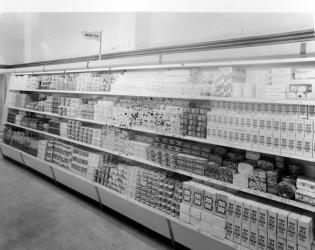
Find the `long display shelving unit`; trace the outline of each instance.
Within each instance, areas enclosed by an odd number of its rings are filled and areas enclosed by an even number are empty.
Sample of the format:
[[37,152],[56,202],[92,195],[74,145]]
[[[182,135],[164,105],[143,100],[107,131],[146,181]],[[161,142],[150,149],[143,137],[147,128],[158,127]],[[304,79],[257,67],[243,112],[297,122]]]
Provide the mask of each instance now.
[[217,185],[225,188],[229,188],[238,191],[256,196],[268,199],[280,203],[312,212],[315,212],[315,206],[310,205],[296,201],[277,196],[269,193],[262,192],[255,190],[247,188],[241,187],[222,181],[199,175],[183,170],[166,167],[156,163],[143,159],[135,157],[122,154],[119,152],[110,149],[98,147],[85,143],[79,141],[73,140],[56,135],[42,131],[11,123],[6,122],[8,125],[24,129],[44,135],[48,136],[82,146],[121,157],[157,168],[177,173],[182,175],[191,177],[198,180],[203,181]]
[[[83,177],[77,175],[55,164],[39,159],[20,150],[2,143],[0,143],[3,153],[8,156],[30,168],[34,169],[42,174],[75,190],[94,200],[119,212],[130,218],[135,220],[145,225],[166,237],[170,238],[167,219],[171,222],[173,234],[180,234],[183,227],[189,234],[200,234],[195,240],[190,242],[189,245],[202,247],[197,249],[202,249],[206,246],[200,246],[198,239],[202,238],[203,240],[202,245],[206,243],[205,240],[209,238],[233,249],[240,250],[249,250],[249,249],[240,245],[227,240],[224,240],[204,234],[193,226],[183,222],[175,218],[137,201],[132,199],[129,199],[125,196],[97,183],[90,181]],[[181,237],[176,238],[180,241]],[[131,211],[138,211],[135,213]]]
[[[112,190],[107,187],[87,179],[50,162],[45,161],[4,143],[0,143],[1,150],[3,154],[79,192],[146,226],[163,235],[192,249],[207,249],[211,244],[211,248],[245,250],[250,249],[228,240],[205,234],[195,227],[167,214]],[[200,182],[217,186],[225,190],[249,195],[248,197],[258,197],[266,199],[270,203],[274,203],[281,206],[288,206],[293,210],[304,211],[308,213],[315,213],[315,207],[295,200],[287,199],[273,194],[239,186],[216,179],[175,168],[167,167],[146,159],[124,154],[109,147],[105,148],[71,139],[54,134],[9,122],[6,120],[9,110],[21,111],[68,120],[73,120],[96,125],[107,126],[112,126],[123,129],[140,132],[147,134],[171,137],[198,143],[215,145],[295,159],[314,163],[315,158],[307,156],[276,152],[222,141],[213,141],[209,139],[177,134],[173,134],[139,127],[121,126],[109,123],[77,117],[65,116],[50,112],[46,112],[10,105],[7,98],[2,124],[3,127],[17,128],[44,136],[84,147],[93,150],[110,154],[155,168],[189,177]],[[94,96],[142,97],[165,98],[206,102],[211,101],[219,101],[272,104],[309,105],[315,106],[315,100],[278,99],[207,96],[171,95],[159,94],[155,95],[143,93],[121,92],[73,91],[65,90],[35,89],[15,88],[10,81],[8,93],[15,92],[45,94],[58,94],[79,96],[83,95]],[[195,63],[176,64],[172,66],[162,65],[152,65],[116,67],[108,67],[103,71],[120,70],[143,70],[161,68],[165,69],[176,68],[217,67],[235,65],[278,65],[300,63],[307,63],[308,67],[315,62],[315,57],[303,58],[242,60],[227,62]],[[82,69],[78,68],[73,72],[89,72],[86,68]],[[16,70],[15,75],[23,75],[25,71],[20,73]],[[41,74],[53,74],[53,72],[41,72]],[[61,74],[68,73],[66,69]],[[30,71],[30,75],[37,73]]]

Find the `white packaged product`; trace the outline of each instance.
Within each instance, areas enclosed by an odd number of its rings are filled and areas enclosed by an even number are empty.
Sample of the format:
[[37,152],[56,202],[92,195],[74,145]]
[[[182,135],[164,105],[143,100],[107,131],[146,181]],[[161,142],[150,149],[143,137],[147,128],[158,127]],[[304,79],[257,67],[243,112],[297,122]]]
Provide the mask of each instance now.
[[241,242],[241,245],[246,247],[249,248],[249,242],[250,232],[250,228],[249,224],[243,223],[242,224]]
[[277,238],[275,234],[269,234],[268,232],[268,247],[267,245],[268,250],[277,250]]
[[252,250],[256,250],[258,245],[258,229],[255,229],[251,227],[250,230],[250,235],[249,248]]
[[290,212],[285,210],[279,209],[278,212],[277,232],[277,236],[282,238],[285,239],[286,239],[287,235],[287,226],[288,216],[290,213]]
[[278,237],[277,240],[277,249],[280,250],[286,250],[287,248],[287,241],[284,239],[280,237]]
[[287,234],[287,241],[290,241],[293,242],[296,246],[297,242],[297,235],[298,225],[298,221],[301,216],[300,214],[294,213],[290,213],[288,217]]
[[310,245],[312,243],[313,239],[313,222],[311,217],[305,216],[301,216],[298,220],[298,245],[301,245],[306,247]]
[[266,250],[267,248],[267,244],[268,240],[267,236],[267,232],[263,231],[264,230],[259,230],[258,233],[258,245],[257,249],[260,250]]
[[277,222],[278,214],[278,210],[277,208],[273,208],[269,210],[268,215],[268,235],[270,234],[277,235]]
[[297,178],[296,185],[298,189],[300,189],[311,192],[314,192],[315,194],[315,179],[302,176],[300,176]]
[[259,232],[260,231],[268,232],[267,231],[268,217],[268,212],[271,208],[270,206],[261,204],[259,208],[258,225]]
[[234,224],[231,222],[227,221],[226,226],[226,238],[231,241],[233,241],[233,234]]

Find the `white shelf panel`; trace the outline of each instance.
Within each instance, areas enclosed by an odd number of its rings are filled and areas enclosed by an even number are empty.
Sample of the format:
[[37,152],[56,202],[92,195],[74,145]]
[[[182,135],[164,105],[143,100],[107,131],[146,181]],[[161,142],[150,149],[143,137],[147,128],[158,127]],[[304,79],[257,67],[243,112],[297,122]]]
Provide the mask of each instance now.
[[79,91],[57,90],[52,90],[30,89],[12,89],[11,87],[10,91],[38,92],[39,93],[54,93],[69,94],[88,95],[111,96],[128,96],[141,97],[164,98],[168,98],[188,100],[212,101],[225,101],[236,102],[259,103],[267,103],[282,104],[311,105],[315,105],[315,100],[290,99],[277,99],[255,98],[228,97],[203,96],[187,96],[181,95],[183,96],[165,95],[157,95],[138,93],[117,93],[111,92]]
[[218,185],[223,187],[250,194],[260,197],[264,198],[284,204],[303,209],[308,211],[315,212],[315,206],[313,206],[306,204],[293,200],[286,199],[278,196],[267,193],[261,192],[251,189],[237,186],[233,184],[214,179],[204,176],[198,175],[193,173],[178,169],[168,168],[170,167],[165,167],[161,165],[147,160],[125,155],[118,152],[110,149],[102,148],[91,145],[73,140],[56,135],[45,132],[14,124],[6,122],[10,125],[21,128],[31,131],[56,138],[76,144],[91,148],[99,151],[119,156],[124,158],[151,166],[157,168],[162,169],[194,178],[203,181]]
[[57,114],[46,112],[39,111],[28,109],[10,106],[7,108],[15,109],[23,111],[36,113],[51,116],[67,119],[70,119],[94,124],[112,126],[124,129],[147,133],[164,136],[172,137],[196,142],[200,143],[216,145],[234,148],[251,151],[258,152],[266,154],[279,156],[296,159],[313,162],[315,161],[315,158],[311,157],[307,157],[302,155],[295,155],[288,153],[275,152],[275,151],[256,148],[246,146],[239,144],[235,144],[230,141],[226,142],[222,141],[213,141],[203,138],[194,137],[190,136],[175,135],[175,134],[161,132],[148,129],[145,128],[133,127],[116,126],[111,123],[107,123],[86,119],[72,117],[62,116]]
[[23,160],[20,153],[21,151],[17,149],[7,145],[3,143],[0,143],[0,145],[3,155],[4,155],[18,162],[23,164]]
[[51,178],[51,179],[55,178],[53,176],[52,170],[48,162],[41,161],[37,158],[24,152],[23,151],[22,156],[24,161],[26,165],[35,170]]

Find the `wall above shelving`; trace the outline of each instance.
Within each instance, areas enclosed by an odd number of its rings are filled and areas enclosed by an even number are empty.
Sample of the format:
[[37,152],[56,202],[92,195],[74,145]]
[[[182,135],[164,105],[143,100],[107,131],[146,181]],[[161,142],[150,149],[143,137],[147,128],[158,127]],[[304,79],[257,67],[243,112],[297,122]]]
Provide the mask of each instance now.
[[103,29],[103,53],[149,48],[160,46],[179,45],[184,44],[235,38],[241,38],[250,36],[289,32],[299,30],[314,29],[313,13],[279,13],[275,14],[269,13],[175,13],[137,13],[133,12],[125,13],[13,13],[8,13],[0,15],[0,22],[4,24],[0,28],[1,33],[7,34],[5,39],[1,39],[0,44],[0,64],[14,64],[90,55],[96,55],[98,51],[97,42],[84,40],[79,33],[84,30],[96,30]]

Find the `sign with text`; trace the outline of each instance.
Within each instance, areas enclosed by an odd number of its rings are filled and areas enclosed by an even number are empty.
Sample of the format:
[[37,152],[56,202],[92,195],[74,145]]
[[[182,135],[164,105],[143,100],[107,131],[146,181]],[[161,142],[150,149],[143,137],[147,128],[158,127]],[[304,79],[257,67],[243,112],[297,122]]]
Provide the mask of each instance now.
[[92,32],[84,31],[81,33],[83,37],[87,39],[91,39],[99,41],[101,40],[101,32],[97,31]]

